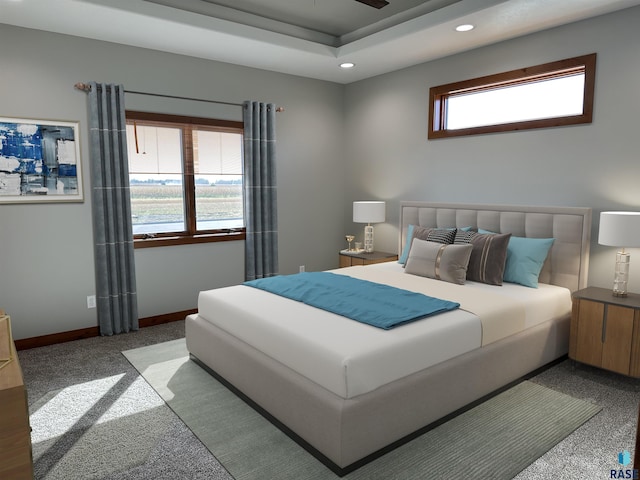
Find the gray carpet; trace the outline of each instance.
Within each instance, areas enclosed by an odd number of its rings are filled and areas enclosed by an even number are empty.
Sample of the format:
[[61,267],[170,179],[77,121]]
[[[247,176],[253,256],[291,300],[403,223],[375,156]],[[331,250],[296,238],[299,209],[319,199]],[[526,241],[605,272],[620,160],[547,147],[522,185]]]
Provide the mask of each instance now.
[[[471,472],[479,478],[499,480],[512,478],[598,412],[601,407],[571,397],[531,382],[523,382],[346,476],[348,480],[388,479],[400,474],[406,479],[461,477]],[[173,341],[123,352],[126,357],[237,480],[258,480],[269,478],[284,480],[325,480],[339,478],[234,395],[189,358],[184,339]]]
[[[173,412],[122,355],[121,351],[184,337],[184,322],[173,322],[168,324],[145,328],[133,333],[108,337],[97,337],[18,352],[28,394],[35,479],[83,480],[90,478],[105,480],[234,480],[217,460]],[[146,432],[152,432],[152,438],[143,438]],[[133,423],[140,431],[129,428]],[[134,422],[128,421],[131,416],[136,417]],[[143,425],[150,420],[153,426]]]
[[[145,328],[131,334],[88,339],[18,352],[28,392],[33,428],[32,433],[36,479],[52,479],[65,468],[67,479],[99,478],[108,480],[185,479],[231,480],[231,476],[195,435],[166,405],[120,352],[184,337],[184,322],[173,322],[168,324]],[[587,422],[516,476],[517,480],[561,480],[609,478],[609,469],[617,468],[617,453],[624,449],[633,452],[640,388],[640,381],[594,368],[566,361],[533,378],[532,382],[603,407],[602,411]],[[157,414],[149,428],[156,440],[141,443],[143,455],[128,455],[126,450],[132,447],[128,437],[137,433],[126,430],[125,421],[128,415],[144,415],[146,421]],[[402,471],[390,478],[404,479]],[[82,456],[72,451],[76,448],[82,448]],[[142,404],[148,409],[134,413]],[[102,431],[105,435],[93,435]]]

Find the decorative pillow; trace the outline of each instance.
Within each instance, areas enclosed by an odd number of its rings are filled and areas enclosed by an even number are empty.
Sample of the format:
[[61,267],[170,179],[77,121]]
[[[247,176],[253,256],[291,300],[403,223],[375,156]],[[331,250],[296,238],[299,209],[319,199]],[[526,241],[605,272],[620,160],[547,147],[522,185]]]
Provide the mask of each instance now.
[[405,265],[408,257],[411,246],[412,238],[413,240],[413,235],[414,225],[410,224],[407,229],[407,233],[404,245],[400,256],[398,260],[398,263]]
[[473,246],[467,270],[467,280],[475,281],[492,285],[502,285],[507,255],[508,245],[512,234],[483,234],[475,232],[458,230],[455,237],[454,244],[470,244]]
[[418,238],[422,240],[426,240],[443,244],[452,244],[454,240],[456,231],[456,228],[445,229],[420,227],[419,226],[409,225],[407,231],[406,242],[401,255],[398,261],[401,264],[405,265],[411,248],[413,239]]
[[[550,249],[554,242],[555,238],[540,238],[518,237],[512,236],[507,247],[507,258],[505,266],[504,281],[512,283],[516,283],[537,289],[539,275]],[[479,233],[494,233],[492,232],[479,229]]]
[[441,229],[443,228],[432,228],[418,227],[414,227],[413,238],[416,238],[442,244],[452,244],[455,238],[456,228]]
[[549,251],[554,242],[555,238],[534,238],[516,237],[512,236],[507,247],[507,255],[504,274],[504,281],[519,284],[537,289],[539,275],[546,259]]
[[412,274],[445,281],[457,284],[464,284],[466,279],[467,267],[473,246],[469,244],[465,245],[459,245],[445,244],[428,241],[415,238],[412,243],[406,264],[405,273]]

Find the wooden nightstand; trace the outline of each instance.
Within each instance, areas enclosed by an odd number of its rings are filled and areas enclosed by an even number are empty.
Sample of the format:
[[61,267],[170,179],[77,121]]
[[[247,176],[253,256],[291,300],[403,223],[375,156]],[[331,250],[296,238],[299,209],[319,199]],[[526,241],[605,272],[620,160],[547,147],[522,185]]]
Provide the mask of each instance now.
[[640,295],[629,293],[627,297],[615,297],[609,289],[590,287],[573,293],[569,352],[570,359],[640,379]]
[[367,265],[392,261],[398,261],[398,256],[397,254],[382,252],[361,253],[341,251],[339,258],[339,264],[340,268],[359,265]]

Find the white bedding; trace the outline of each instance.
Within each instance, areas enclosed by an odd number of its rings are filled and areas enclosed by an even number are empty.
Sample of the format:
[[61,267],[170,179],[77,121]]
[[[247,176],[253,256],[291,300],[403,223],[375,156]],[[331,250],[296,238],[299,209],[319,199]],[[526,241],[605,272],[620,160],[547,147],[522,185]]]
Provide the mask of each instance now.
[[[462,309],[445,313],[389,330],[379,329],[275,295],[250,287],[239,285],[199,293],[198,315],[208,321],[343,398],[351,398],[366,393],[392,381],[480,347],[482,343],[482,323],[477,316]],[[516,302],[525,314],[520,328],[528,328],[543,321],[570,314],[571,305],[569,289],[542,284],[538,290],[509,284],[500,287],[468,282],[465,288],[491,295],[503,295],[504,301],[511,304]],[[440,288],[444,282],[402,273],[402,266],[391,262],[361,267],[352,267],[333,271],[334,273],[353,274],[365,279],[369,271],[374,278],[379,278],[382,272],[388,272],[390,278],[402,279],[400,287],[425,293],[435,281]]]
[[[518,301],[524,310],[524,328],[529,328],[548,320],[558,318],[571,313],[571,293],[569,289],[549,284],[540,283],[537,289],[506,282],[501,286],[488,285],[483,283],[473,282],[466,282],[462,288],[476,290],[494,295],[501,295]],[[379,271],[397,272],[403,271],[403,267],[394,261],[375,265]],[[340,273],[340,270],[334,270],[335,273]],[[416,277],[411,274],[407,277]],[[433,280],[439,284],[444,283]]]

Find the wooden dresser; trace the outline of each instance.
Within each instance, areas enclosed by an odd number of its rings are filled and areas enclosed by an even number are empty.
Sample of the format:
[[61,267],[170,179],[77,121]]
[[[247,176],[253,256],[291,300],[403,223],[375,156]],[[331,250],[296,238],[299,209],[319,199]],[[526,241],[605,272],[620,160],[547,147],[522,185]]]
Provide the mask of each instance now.
[[[9,319],[0,312],[0,352],[4,352],[0,361],[0,365],[4,365],[0,370],[0,479],[20,480],[25,479],[33,479],[33,469],[28,406],[26,390],[24,384],[21,370],[13,341],[10,334]],[[4,361],[7,357],[11,357],[8,362]]]

